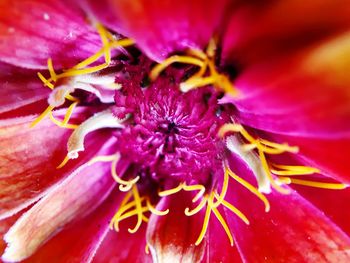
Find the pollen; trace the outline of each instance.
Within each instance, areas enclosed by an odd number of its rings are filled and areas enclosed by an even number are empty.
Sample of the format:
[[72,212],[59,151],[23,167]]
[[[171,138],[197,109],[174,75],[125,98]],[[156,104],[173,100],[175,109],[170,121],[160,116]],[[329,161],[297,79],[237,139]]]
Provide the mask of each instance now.
[[199,50],[193,50],[195,49],[188,50],[186,55],[177,55],[171,56],[153,68],[150,74],[150,78],[153,82],[160,74],[163,71],[169,66],[174,63],[180,63],[199,67],[199,70],[197,72],[184,82],[180,84],[181,91],[186,92],[201,87],[212,85],[217,89],[223,91],[231,96],[236,97],[238,94],[238,90],[234,87],[229,78],[225,75],[217,71],[215,64],[216,41],[213,38],[209,43],[206,52]]

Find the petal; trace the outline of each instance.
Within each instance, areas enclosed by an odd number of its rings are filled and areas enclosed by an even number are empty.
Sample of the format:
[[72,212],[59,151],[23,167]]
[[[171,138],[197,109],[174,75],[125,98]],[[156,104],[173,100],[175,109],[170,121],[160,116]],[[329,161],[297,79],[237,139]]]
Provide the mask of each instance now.
[[55,68],[67,68],[88,57],[99,49],[100,41],[98,36],[87,22],[83,13],[71,4],[66,4],[62,1],[56,0],[27,0],[19,1],[3,0],[0,4],[0,10],[7,10],[0,15],[0,60],[12,64],[23,67],[34,68],[46,68],[48,58],[52,58]]
[[94,258],[94,262],[99,263],[111,262],[126,263],[130,262],[137,263],[151,263],[152,261],[150,254],[146,254],[145,248],[146,246],[146,224],[143,224],[137,232],[131,235],[127,230],[129,228],[133,228],[134,224],[133,220],[129,220],[126,222],[121,224],[121,230],[117,232],[110,230],[107,235],[103,242],[99,248]]
[[[219,28],[221,22],[224,18],[225,11],[230,1],[226,0],[220,0],[214,1],[210,0],[205,2],[199,0],[191,1],[175,1],[139,0],[135,1],[121,0],[110,0],[112,10],[115,14],[115,18],[113,29],[135,40],[139,47],[151,58],[159,61],[167,57],[171,52],[183,50],[187,48],[202,48],[207,45],[210,39]],[[101,17],[102,21],[112,21],[110,12],[105,13],[105,9],[97,8],[91,0],[92,6],[92,10],[96,11],[97,17]]]
[[[350,133],[350,123],[346,120],[350,118],[350,94],[347,82],[340,82],[336,84],[327,81],[328,76],[312,73],[305,68],[306,58],[309,52],[293,57],[275,60],[253,66],[244,70],[237,80],[235,84],[241,91],[241,96],[235,99],[231,99],[238,109],[238,120],[242,123],[263,130],[283,134],[303,136],[333,138],[345,136]],[[347,69],[343,67],[343,73]],[[328,63],[332,63],[331,59]]]
[[304,186],[292,185],[293,189],[296,189],[298,193],[302,195],[306,199],[314,204],[318,208],[322,211],[350,237],[350,224],[349,220],[350,216],[350,210],[346,209],[350,201],[350,190],[349,188],[342,190],[337,191],[325,189],[321,189],[306,187]]
[[50,262],[54,263],[65,262],[91,262],[95,254],[101,243],[106,237],[109,232],[109,221],[113,216],[120,202],[121,193],[117,190],[112,192],[109,197],[105,200],[101,206],[92,213],[83,219],[70,224],[62,231],[54,237],[42,247],[32,256],[23,262],[34,262],[39,263]]
[[[35,72],[18,68],[2,63],[0,63],[0,114],[6,112],[11,111],[38,101],[47,98],[49,93],[49,89],[44,87],[37,77]],[[29,113],[23,111],[22,115]]]
[[[66,155],[66,148],[61,146],[66,144],[71,131],[57,127],[50,120],[44,120],[33,128],[29,127],[30,123],[34,120],[34,116],[0,121],[0,214],[0,218],[8,217],[36,201],[45,194],[45,191],[58,182],[62,180],[71,173],[73,169],[90,159],[98,148],[104,143],[105,136],[103,134],[92,137],[87,141],[87,147],[92,151],[87,151],[79,160],[70,162],[63,169],[55,169]],[[83,120],[84,112],[75,111],[80,117],[73,116],[72,120],[77,122]],[[59,115],[62,115],[62,110]]]
[[[283,260],[287,262],[347,262],[350,258],[350,239],[328,218],[320,211],[294,191],[290,194],[284,195],[274,192],[267,196],[270,202],[271,208],[270,212],[266,213],[261,207],[260,200],[253,196],[239,185],[231,183],[226,198],[231,203],[238,207],[250,219],[250,225],[246,225],[236,218],[228,216],[231,212],[227,212],[228,223],[235,234],[237,245],[242,252],[247,262],[263,262],[267,261],[276,262]],[[241,176],[248,175],[244,169],[238,168],[235,172]]]
[[167,209],[171,210],[168,215],[162,216],[151,215],[147,231],[147,240],[149,244],[152,255],[154,261],[161,262],[199,262],[203,256],[205,248],[205,239],[197,246],[194,245],[202,229],[203,213],[200,212],[193,216],[189,217],[184,214],[186,207],[193,209],[191,202],[192,197],[187,193],[181,193],[181,194],[169,196],[161,199],[157,206],[157,209],[163,211]]
[[[74,219],[79,219],[95,209],[109,194],[115,185],[112,177],[109,173],[110,169],[110,163],[103,163],[87,164],[82,166],[66,179],[55,187],[42,199],[20,218],[10,230],[5,234],[5,241],[9,244],[2,258],[6,261],[17,261],[22,260],[31,255],[53,234],[68,223]],[[109,150],[112,145],[108,144],[98,153],[104,155],[111,152]]]
[[223,56],[226,63],[247,65],[270,59],[275,56],[285,56],[294,50],[304,46],[309,45],[332,35],[349,29],[350,23],[348,18],[350,14],[350,9],[347,0],[317,0],[307,3],[301,0],[286,0],[282,1],[262,1],[258,3],[247,1],[236,10],[230,18],[223,43]]

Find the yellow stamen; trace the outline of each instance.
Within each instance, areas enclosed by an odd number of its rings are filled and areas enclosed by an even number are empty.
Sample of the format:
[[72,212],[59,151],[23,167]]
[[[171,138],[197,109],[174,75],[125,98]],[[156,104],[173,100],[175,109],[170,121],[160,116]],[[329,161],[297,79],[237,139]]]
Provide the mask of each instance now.
[[162,197],[168,196],[176,193],[182,190],[183,188],[183,183],[180,183],[177,187],[170,189],[159,192],[158,193],[159,196]]
[[149,245],[150,244],[146,243],[145,248],[145,252],[148,256],[149,252]]
[[272,170],[270,171],[276,175],[284,176],[303,175],[307,175],[317,173],[321,172],[320,171],[319,169],[312,167],[305,166],[301,166],[285,165],[271,164],[272,167],[280,169],[281,170],[271,169]]
[[[212,210],[210,206],[208,204],[207,206],[203,223],[201,231],[198,238],[197,239],[195,243],[196,246],[198,246],[202,241],[207,230],[210,217],[211,211]],[[213,193],[211,193],[209,199],[209,200],[213,200]]]
[[183,184],[182,186],[183,190],[188,191],[197,191],[197,190],[199,191],[196,196],[192,199],[192,202],[196,202],[201,197],[202,197],[205,192],[205,187],[202,185],[189,185]]
[[71,124],[69,124],[59,121],[54,117],[52,112],[49,113],[50,120],[58,126],[62,128],[71,129],[75,129],[79,127],[79,125]]
[[73,112],[74,108],[77,106],[78,102],[75,102],[71,104],[68,108],[63,121],[62,124],[66,125],[66,123],[67,125],[69,121]]
[[225,230],[227,236],[228,236],[230,243],[231,246],[235,245],[234,244],[232,235],[228,226],[225,220],[220,213],[217,208],[216,209],[214,205],[212,208],[212,210],[213,212],[221,224],[224,229],[224,232]]
[[270,208],[270,206],[269,202],[265,196],[261,193],[252,185],[240,177],[233,173],[231,169],[228,168],[228,172],[231,177],[235,180],[242,185],[252,193],[258,197],[265,205],[265,212],[269,212]]
[[191,210],[187,207],[184,212],[186,216],[190,216],[194,215],[200,211],[202,210],[202,209],[205,205],[207,203],[208,197],[204,197],[199,204],[195,208]]
[[214,84],[217,80],[215,77],[211,76],[207,77],[203,77],[205,78],[199,77],[192,77],[186,81],[180,84],[180,87],[181,91],[186,92],[187,92],[190,90],[205,86]]
[[119,154],[112,154],[114,155],[101,156],[97,156],[91,159],[91,160],[86,164],[91,165],[97,162],[111,162],[117,159],[119,159]]
[[139,195],[139,193],[136,185],[133,185],[132,188],[132,190],[135,202],[136,202],[135,208],[137,211],[137,222],[134,228],[132,229],[128,228],[129,233],[134,233],[140,228],[142,221],[142,214],[143,214],[142,210],[141,199]]
[[148,197],[146,200],[146,202],[147,206],[150,212],[156,215],[161,216],[167,215],[169,213],[169,209],[167,209],[164,211],[157,210],[155,207],[153,207]]
[[170,65],[174,63],[180,63],[189,64],[201,67],[204,65],[204,62],[196,58],[189,56],[183,56],[175,55],[168,58],[161,63],[155,66],[151,71],[150,75],[150,79],[153,81],[158,77],[163,70],[164,70]]
[[68,162],[70,160],[68,156],[66,156],[62,162],[56,167],[56,169],[60,169],[65,166]]
[[47,115],[55,108],[51,106],[48,106],[45,111],[38,116],[30,125],[31,129],[32,128],[37,125],[40,121],[46,117],[46,115]]
[[220,194],[217,199],[217,201],[213,203],[214,207],[216,207],[220,205],[224,199],[226,195],[228,187],[229,179],[229,174],[228,167],[225,167],[223,184],[222,187]]
[[126,192],[130,190],[132,186],[133,187],[136,184],[140,177],[138,176],[137,176],[133,179],[129,181],[126,181],[122,179],[117,175],[116,170],[117,163],[119,159],[120,158],[113,160],[111,166],[111,172],[112,176],[117,183],[120,184],[119,189],[124,192]]
[[39,72],[37,74],[39,78],[44,84],[46,86],[50,88],[51,90],[54,89],[54,85],[47,79]]
[[241,211],[231,204],[224,200],[222,201],[222,205],[223,205],[230,210],[235,214],[244,222],[248,225],[250,224],[248,219]]
[[[348,185],[340,183],[329,183],[313,181],[305,180],[290,178],[285,178],[290,180],[290,183],[295,184],[312,187],[319,188],[336,190],[340,190],[344,189],[348,187]],[[284,177],[283,179],[285,179]]]
[[287,189],[282,187],[276,183],[271,174],[266,158],[262,150],[259,149],[258,151],[261,162],[261,163],[269,181],[271,185],[272,186],[279,192],[283,194],[288,194],[291,192]]
[[47,62],[48,66],[48,68],[50,75],[51,79],[55,82],[56,82],[57,78],[55,71],[53,67],[52,59],[50,57]]

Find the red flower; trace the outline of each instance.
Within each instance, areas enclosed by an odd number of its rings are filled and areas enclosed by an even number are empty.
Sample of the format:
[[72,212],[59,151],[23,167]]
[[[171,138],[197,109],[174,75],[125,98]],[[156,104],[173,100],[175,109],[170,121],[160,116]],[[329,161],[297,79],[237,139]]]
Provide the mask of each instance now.
[[348,262],[350,258],[349,213],[346,208],[349,202],[349,169],[347,164],[350,144],[350,78],[348,72],[350,65],[350,7],[345,0],[319,0],[308,3],[299,0],[269,1],[210,0],[206,1],[130,1],[122,0],[78,1],[74,4],[65,0],[24,0],[15,2],[4,0],[0,3],[0,179],[0,232],[4,240],[0,245],[4,261],[52,262],[148,262]]

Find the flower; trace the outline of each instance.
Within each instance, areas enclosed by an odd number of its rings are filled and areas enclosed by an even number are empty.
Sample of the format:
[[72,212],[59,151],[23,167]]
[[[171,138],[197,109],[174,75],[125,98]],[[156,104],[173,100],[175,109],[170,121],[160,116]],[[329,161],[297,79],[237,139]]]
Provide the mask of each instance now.
[[73,4],[63,0],[25,0],[16,2],[5,0],[0,3],[0,34],[1,87],[0,110],[0,208],[3,260],[42,262],[53,261],[142,262],[149,261],[172,262],[346,262],[350,259],[348,212],[345,208],[349,200],[347,155],[350,144],[348,120],[350,113],[347,69],[349,65],[349,8],[345,0],[319,0],[308,3],[293,0],[260,2],[219,0],[215,1],[125,1],[121,0],[79,1]]

